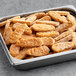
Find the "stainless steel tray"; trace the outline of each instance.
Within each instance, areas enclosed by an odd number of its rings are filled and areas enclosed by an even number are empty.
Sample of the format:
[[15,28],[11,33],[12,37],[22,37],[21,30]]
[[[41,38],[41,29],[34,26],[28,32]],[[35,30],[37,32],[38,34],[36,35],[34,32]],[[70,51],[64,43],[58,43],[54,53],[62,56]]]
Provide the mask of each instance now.
[[[7,47],[5,43],[1,34],[0,35],[0,43],[6,54],[8,58],[10,63],[12,63],[10,64],[16,68],[16,69],[25,70],[33,68],[47,65],[60,62],[69,60],[76,59],[76,50],[74,50],[63,52],[50,55],[48,55],[40,57],[30,59],[24,60],[20,60],[16,59],[11,56]],[[72,5],[66,5],[68,6],[64,6],[53,8],[52,8],[41,10],[30,12],[18,14],[14,15],[1,18],[0,17],[0,22],[4,21],[15,16],[20,15],[22,17],[29,15],[33,13],[40,12],[46,12],[50,10],[63,10],[68,11],[73,15],[76,17],[76,10],[74,6]]]

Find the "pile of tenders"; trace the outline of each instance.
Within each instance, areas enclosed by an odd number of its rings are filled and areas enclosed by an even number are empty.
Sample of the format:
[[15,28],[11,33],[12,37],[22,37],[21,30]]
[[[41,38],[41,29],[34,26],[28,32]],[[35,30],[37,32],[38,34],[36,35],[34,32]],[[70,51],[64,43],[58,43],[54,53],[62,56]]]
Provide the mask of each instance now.
[[0,32],[1,32],[7,46],[9,46],[9,51],[11,55],[15,58],[23,60],[21,59],[28,59],[37,57],[51,54],[65,51],[71,50],[76,48],[76,31],[75,33],[76,27],[76,20],[74,16],[72,15],[67,11],[49,11],[46,13],[42,12],[33,14],[26,17],[22,17],[18,16],[12,18],[0,23]]

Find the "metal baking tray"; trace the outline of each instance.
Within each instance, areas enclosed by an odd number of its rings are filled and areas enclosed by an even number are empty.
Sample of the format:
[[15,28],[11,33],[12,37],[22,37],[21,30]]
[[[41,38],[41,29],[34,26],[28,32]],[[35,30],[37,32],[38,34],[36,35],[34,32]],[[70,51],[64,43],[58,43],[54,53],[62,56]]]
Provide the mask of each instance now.
[[[7,58],[8,58],[11,65],[13,66],[17,69],[21,70],[25,70],[38,67],[48,65],[55,63],[57,63],[69,60],[76,59],[76,50],[67,51],[53,54],[39,57],[34,58],[25,60],[20,60],[16,59],[10,55],[9,51],[7,47],[1,34],[0,35],[0,43],[3,49],[6,54]],[[50,10],[61,10],[68,11],[73,15],[76,17],[76,10],[74,6],[72,5],[66,5],[68,6],[64,6],[53,8],[52,8],[41,10],[30,12],[18,14],[14,15],[1,18],[0,17],[0,22],[4,21],[15,16],[20,15],[22,17],[26,17],[28,15],[38,12],[46,12]]]

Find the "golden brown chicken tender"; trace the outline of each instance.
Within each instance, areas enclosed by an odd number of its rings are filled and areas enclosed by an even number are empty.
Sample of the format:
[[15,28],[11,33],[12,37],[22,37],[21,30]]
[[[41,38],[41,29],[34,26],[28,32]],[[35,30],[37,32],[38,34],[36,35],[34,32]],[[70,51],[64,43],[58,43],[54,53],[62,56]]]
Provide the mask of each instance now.
[[10,54],[14,57],[18,55],[20,51],[20,47],[15,45],[16,44],[12,44],[10,47],[9,52],[10,50]]
[[69,24],[65,23],[60,25],[54,30],[60,32],[61,33],[74,25],[70,24],[72,23],[67,23]]
[[45,16],[41,18],[40,17],[39,21],[51,21],[51,17],[49,16]]
[[22,38],[15,44],[21,47],[32,47],[41,46],[43,43],[41,38],[29,37],[31,38],[28,38],[24,39],[26,38]]
[[9,27],[10,27],[10,22],[12,21],[8,20],[6,22],[5,29]]
[[12,43],[16,43],[22,35],[23,34],[25,30],[27,25],[26,24],[22,24],[22,25],[17,27],[14,31],[10,37],[10,42]]
[[42,18],[43,17],[47,15],[43,12],[41,13],[35,13],[35,15],[37,18],[38,19]]
[[70,14],[68,11],[54,11],[61,15],[66,16]]
[[72,35],[73,39],[72,37],[72,42],[74,43],[74,47],[76,50],[76,32],[73,32]]
[[20,59],[20,60],[25,58],[27,55],[26,53],[28,49],[27,48],[23,48],[25,49],[21,50],[17,56],[15,56],[16,59]]
[[69,35],[57,41],[56,42],[56,43],[63,42],[67,42],[72,40],[72,34]]
[[50,32],[38,32],[37,31],[36,36],[41,37],[53,37],[54,38],[58,36],[59,34],[60,33],[56,31],[52,31]]
[[43,45],[50,46],[54,44],[55,42],[55,40],[53,38],[49,37],[42,37]]
[[72,23],[76,20],[74,16],[69,14],[68,16],[67,14],[67,20]]
[[68,30],[70,30],[75,31],[76,29],[76,22],[75,22],[72,27],[68,28]]
[[51,17],[52,18],[57,21],[61,22],[62,23],[67,23],[68,21],[58,13],[55,11],[49,11],[48,13]]
[[16,22],[18,23],[13,24],[12,28],[15,30],[18,26],[22,25],[23,24]]
[[67,50],[72,49],[74,46],[73,42],[60,42],[62,43],[57,43],[52,46],[52,50],[55,52],[61,52]]
[[39,31],[43,32],[47,31],[51,31],[55,30],[55,27],[53,25],[41,24],[35,24],[32,26],[31,27],[34,31],[38,31],[41,32]]
[[12,29],[13,28],[9,27],[5,29],[4,32],[3,37],[7,46],[8,45],[10,44],[10,37],[12,34]]
[[53,21],[44,21],[36,20],[36,23],[41,24],[46,24],[55,26],[59,26],[59,22]]
[[32,15],[26,19],[25,22],[27,25],[31,26],[33,23],[37,18],[35,15]]
[[42,46],[38,47],[31,48],[27,51],[27,55],[36,56],[42,56],[47,55],[50,51],[50,49],[46,46]]
[[64,32],[60,34],[60,35],[55,38],[55,41],[57,41],[73,33],[72,32],[71,30],[68,31]]

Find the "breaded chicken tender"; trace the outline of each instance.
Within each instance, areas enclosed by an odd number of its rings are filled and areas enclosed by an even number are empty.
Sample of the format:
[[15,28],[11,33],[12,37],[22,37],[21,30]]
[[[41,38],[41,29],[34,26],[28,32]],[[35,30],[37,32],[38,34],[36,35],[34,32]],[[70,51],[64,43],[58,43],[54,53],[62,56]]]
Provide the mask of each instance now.
[[15,44],[21,47],[32,47],[41,46],[43,43],[41,38],[29,37],[31,38],[28,38],[24,39],[26,38],[22,38]]
[[72,23],[76,20],[74,16],[69,14],[68,16],[67,14],[67,20]]
[[68,30],[70,30],[75,31],[76,29],[76,22],[75,22],[72,27],[68,28]]
[[43,12],[39,13],[35,13],[35,15],[37,18],[38,19],[39,19],[43,17],[47,15]]
[[30,27],[35,31],[38,31],[41,32],[39,31],[43,32],[47,31],[51,31],[55,30],[55,27],[53,25],[41,24],[35,24]]
[[26,52],[29,50],[27,48],[23,48],[25,49],[21,50],[17,56],[15,56],[16,59],[20,59],[20,60],[25,58],[27,56]]
[[46,24],[55,26],[59,26],[59,22],[53,21],[44,21],[36,20],[36,23],[41,24]]
[[60,34],[60,35],[55,38],[55,41],[57,41],[73,33],[72,32],[71,30],[68,31],[64,32]]
[[54,11],[63,16],[66,16],[70,14],[68,11]]
[[10,54],[14,57],[18,55],[20,51],[20,47],[15,45],[16,44],[12,44],[10,47],[9,52],[10,50]]
[[70,24],[72,23],[67,23],[69,24],[65,23],[60,25],[54,30],[60,32],[61,33],[74,25]]
[[3,37],[7,46],[8,45],[10,44],[10,37],[12,34],[12,29],[13,28],[9,27],[5,29],[4,32]]
[[60,33],[56,31],[52,31],[50,32],[38,32],[37,31],[36,36],[41,37],[53,37],[54,38],[58,36],[59,34]]
[[[25,30],[25,34],[29,35],[32,34],[32,30],[27,26],[27,24],[25,24],[26,26]],[[13,29],[15,29],[23,24],[19,23],[16,23],[13,25]]]
[[43,45],[50,46],[54,44],[55,42],[55,40],[53,38],[49,37],[42,37]]
[[34,56],[42,56],[47,55],[50,51],[50,49],[46,46],[39,46],[41,47],[36,47],[32,48],[27,51],[27,55]]
[[72,37],[72,42],[74,43],[74,47],[76,50],[76,32],[73,32],[72,35],[73,39]]
[[49,16],[45,16],[40,19],[38,20],[41,21],[51,21],[51,17]]
[[58,13],[55,11],[49,11],[48,13],[51,17],[52,18],[57,21],[61,22],[62,23],[67,23],[68,21]]
[[56,43],[63,42],[67,42],[71,40],[72,40],[72,34],[69,35],[57,41],[56,42]]
[[61,52],[67,50],[72,49],[74,46],[73,42],[60,42],[62,43],[57,43],[52,46],[52,50],[55,52]]
[[14,24],[13,24],[12,28],[15,30],[18,26],[22,25],[22,24],[18,22]]
[[10,42],[12,43],[16,43],[21,37],[25,30],[27,25],[26,24],[22,24],[22,25],[17,27],[14,31],[10,37]]
[[37,18],[35,15],[32,15],[26,19],[25,22],[27,25],[31,26],[33,23]]

